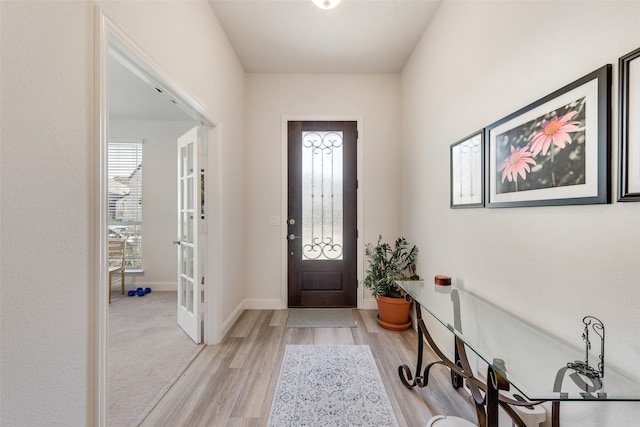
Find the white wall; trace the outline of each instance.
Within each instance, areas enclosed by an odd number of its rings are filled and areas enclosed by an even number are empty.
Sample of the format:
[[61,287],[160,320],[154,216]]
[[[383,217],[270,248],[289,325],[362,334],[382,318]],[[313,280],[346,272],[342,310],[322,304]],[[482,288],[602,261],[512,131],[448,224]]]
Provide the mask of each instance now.
[[[0,56],[1,123],[0,180],[0,227],[2,234],[0,245],[0,426],[56,425],[71,426],[92,425],[94,406],[94,298],[95,172],[94,50],[94,2],[48,2],[1,1],[0,6],[0,37],[2,41]],[[223,128],[223,227],[236,235],[242,235],[243,154],[244,74],[208,2],[120,2],[102,3],[110,17],[138,42],[184,90],[198,98],[221,119]],[[242,238],[229,243],[224,255],[224,297],[228,300],[223,319],[242,301]]]
[[[363,168],[361,172],[360,195],[363,199],[363,227],[360,231],[361,242],[374,242],[380,232],[389,240],[396,239],[399,229],[400,196],[398,191],[400,178],[398,145],[401,139],[400,122],[399,75],[328,75],[248,74],[246,78],[246,127],[247,131],[245,204],[246,252],[250,268],[246,270],[247,295],[252,306],[278,305],[286,307],[286,293],[281,297],[281,287],[287,271],[282,269],[283,255],[282,246],[286,233],[286,212],[282,213],[283,195],[283,147],[282,118],[295,119],[322,116],[362,118],[363,127],[360,134]],[[280,216],[282,226],[277,227],[268,225],[270,216]]]
[[128,287],[150,287],[154,290],[176,290],[177,269],[176,246],[172,243],[177,237],[177,210],[176,206],[177,182],[177,138],[196,125],[196,122],[184,121],[115,120],[110,119],[110,139],[144,139],[143,154],[143,274],[127,277]]
[[[640,2],[446,1],[442,5],[402,73],[403,146],[402,215],[403,232],[420,246],[420,273],[427,278],[439,273],[452,276],[456,284],[492,301],[580,348],[583,315],[595,315],[606,324],[606,360],[635,378],[640,378],[640,348],[636,325],[640,324],[640,299],[638,249],[640,245],[640,203],[617,203],[606,205],[454,210],[449,208],[449,148],[450,144],[608,63],[613,63],[613,183],[617,184],[617,59],[640,45]],[[640,415],[640,403],[562,403],[561,419],[564,426],[635,426]],[[446,348],[451,339],[441,336]]]
[[0,317],[0,424],[4,426],[53,425],[85,425],[89,410],[87,394],[91,384],[91,373],[89,369],[92,292],[91,285],[92,169],[93,145],[89,143],[93,135],[92,72],[92,8],[86,3],[4,2],[0,3],[1,74],[1,188]]

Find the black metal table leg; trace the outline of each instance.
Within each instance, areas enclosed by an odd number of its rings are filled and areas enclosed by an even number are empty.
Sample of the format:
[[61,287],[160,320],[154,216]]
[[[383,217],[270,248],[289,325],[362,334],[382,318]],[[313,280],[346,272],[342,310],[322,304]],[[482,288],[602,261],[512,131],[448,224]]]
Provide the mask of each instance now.
[[[524,422],[510,406],[524,406],[541,404],[541,401],[533,402],[525,402],[516,400],[500,394],[500,390],[509,390],[509,385],[505,373],[498,368],[494,369],[490,364],[487,373],[487,384],[479,380],[474,374],[468,360],[464,342],[456,335],[455,340],[455,362],[450,360],[438,347],[427,329],[422,317],[420,304],[415,300],[418,329],[418,354],[415,371],[415,379],[410,368],[405,364],[399,366],[398,371],[401,381],[407,388],[424,387],[428,386],[429,373],[432,366],[441,364],[450,369],[453,388],[461,387],[466,381],[474,401],[478,423],[482,427],[498,427],[498,406],[502,407],[518,427],[525,427]],[[423,362],[425,339],[437,357],[437,361],[430,363],[423,369]],[[559,427],[559,422],[555,421],[559,408],[559,404],[554,403],[554,418],[553,427]]]
[[409,367],[405,364],[399,366],[398,371],[401,380],[405,387],[411,389],[417,385],[421,387],[423,386],[422,376],[421,378],[424,338],[423,332],[420,326],[422,322],[422,318],[420,306],[417,302],[415,302],[416,318],[418,325],[418,354],[415,372],[416,378],[414,378]]
[[[452,386],[456,389],[461,388],[464,384],[464,378],[459,375],[452,370],[451,371],[451,378]],[[454,363],[461,368],[463,367],[461,361],[459,353],[458,346],[454,344]]]

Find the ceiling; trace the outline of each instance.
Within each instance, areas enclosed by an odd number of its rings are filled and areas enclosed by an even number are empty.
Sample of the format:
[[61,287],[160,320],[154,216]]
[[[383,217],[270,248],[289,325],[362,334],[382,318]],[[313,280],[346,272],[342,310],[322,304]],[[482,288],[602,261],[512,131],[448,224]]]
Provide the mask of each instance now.
[[441,0],[344,0],[333,9],[322,10],[313,4],[311,0],[209,0],[246,73],[397,73],[401,71],[440,4]]
[[194,119],[178,106],[172,103],[170,98],[164,93],[159,92],[152,86],[136,75],[112,56],[110,56],[108,73],[109,79],[109,115],[111,120],[147,120],[170,121],[189,121]]
[[[345,0],[332,10],[321,10],[309,0],[209,0],[246,73],[286,73],[361,74],[400,73],[442,0]],[[109,110],[111,119],[177,121],[194,119],[173,103],[166,93],[161,93],[133,73],[114,58],[109,59]]]

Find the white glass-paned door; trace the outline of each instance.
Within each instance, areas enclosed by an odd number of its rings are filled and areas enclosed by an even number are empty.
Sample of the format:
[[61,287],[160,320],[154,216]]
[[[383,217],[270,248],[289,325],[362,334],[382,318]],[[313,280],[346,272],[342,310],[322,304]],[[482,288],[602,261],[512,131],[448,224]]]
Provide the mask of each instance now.
[[199,313],[200,291],[199,277],[201,277],[198,260],[198,216],[200,212],[201,196],[200,176],[198,166],[199,127],[195,127],[186,133],[178,139],[178,299],[177,316],[179,326],[197,343],[201,343],[201,321]]

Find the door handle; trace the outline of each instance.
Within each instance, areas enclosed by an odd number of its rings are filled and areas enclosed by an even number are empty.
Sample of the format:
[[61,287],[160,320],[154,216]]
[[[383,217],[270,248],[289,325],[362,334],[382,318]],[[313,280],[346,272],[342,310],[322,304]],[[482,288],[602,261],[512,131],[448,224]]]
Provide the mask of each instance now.
[[181,242],[179,241],[173,241],[172,243],[174,244],[181,245]]
[[301,239],[301,236],[297,236],[293,233],[288,236],[289,241],[290,240]]

